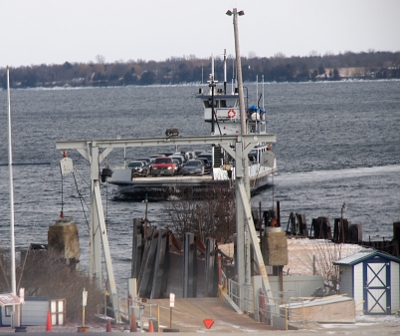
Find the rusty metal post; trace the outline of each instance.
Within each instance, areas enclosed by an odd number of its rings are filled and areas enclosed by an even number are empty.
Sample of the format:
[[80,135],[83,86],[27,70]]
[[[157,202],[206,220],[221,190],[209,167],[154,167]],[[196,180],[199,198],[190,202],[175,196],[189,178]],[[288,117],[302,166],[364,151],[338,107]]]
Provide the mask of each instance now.
[[341,231],[342,241],[340,242],[345,243],[345,239],[344,226],[344,211],[346,207],[346,203],[343,203],[341,210],[341,229],[342,233]]
[[279,227],[281,226],[280,211],[280,203],[281,202],[277,201],[277,215],[276,213],[277,219],[277,226]]
[[261,292],[260,300],[261,312],[261,322],[264,323],[265,323],[265,297],[263,292]]

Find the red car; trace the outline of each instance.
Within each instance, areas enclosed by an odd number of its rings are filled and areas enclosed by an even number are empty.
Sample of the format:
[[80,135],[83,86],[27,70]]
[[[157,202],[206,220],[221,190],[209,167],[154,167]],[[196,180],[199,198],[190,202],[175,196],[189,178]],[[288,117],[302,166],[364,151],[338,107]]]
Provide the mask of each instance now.
[[168,157],[164,156],[165,157],[160,157],[156,158],[151,170],[151,174],[152,176],[156,176],[167,175],[172,176],[175,174],[176,166],[174,162],[172,157]]

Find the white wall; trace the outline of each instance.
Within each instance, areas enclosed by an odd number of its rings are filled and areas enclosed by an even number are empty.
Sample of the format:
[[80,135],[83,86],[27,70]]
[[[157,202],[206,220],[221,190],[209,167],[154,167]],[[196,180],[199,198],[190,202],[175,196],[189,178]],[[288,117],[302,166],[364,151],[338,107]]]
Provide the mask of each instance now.
[[356,312],[363,312],[363,308],[364,294],[364,288],[363,267],[363,263],[359,263],[359,264],[353,266],[353,278],[354,284],[353,291],[354,289],[353,297],[355,301],[356,307]]
[[49,300],[33,301],[27,300],[23,306],[22,311],[22,325],[41,325],[45,326],[47,319],[47,313],[49,309]]
[[393,314],[398,312],[400,306],[399,303],[399,294],[400,296],[399,287],[399,264],[395,262],[391,261],[390,280],[391,282],[390,287],[391,285],[391,313]]
[[[295,297],[299,297],[312,296],[313,292],[319,287],[323,288],[324,286],[322,277],[318,275],[313,276],[312,275],[308,276],[283,276],[283,289],[285,293],[287,292],[290,296]],[[268,276],[271,288],[273,292],[277,293],[280,291],[279,284],[279,276]],[[253,283],[256,288],[256,292],[258,294],[257,287],[261,287],[261,276],[253,276]],[[260,278],[260,280],[257,279]]]

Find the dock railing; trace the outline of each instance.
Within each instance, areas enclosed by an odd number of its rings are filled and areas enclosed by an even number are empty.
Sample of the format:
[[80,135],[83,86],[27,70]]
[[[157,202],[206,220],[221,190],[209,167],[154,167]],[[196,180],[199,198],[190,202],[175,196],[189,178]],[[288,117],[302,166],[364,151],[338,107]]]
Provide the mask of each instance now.
[[[232,299],[239,309],[259,322],[274,326],[279,329],[288,330],[290,324],[305,325],[304,310],[304,299],[299,297],[294,296],[294,293],[290,291],[284,292],[278,292],[270,290],[266,293],[261,292],[254,295],[253,287],[240,285],[236,282],[228,278],[228,296]],[[302,310],[298,308],[302,306]]]
[[253,293],[253,289],[251,286],[247,286],[241,285],[231,279],[228,279],[228,294],[229,296],[241,311],[249,315],[254,312]]
[[[268,293],[261,293],[257,294],[257,305],[256,312],[254,315],[255,319],[263,323],[270,324],[279,329],[288,330],[290,324],[305,325],[304,306],[304,301],[305,299],[293,296],[293,293],[287,292],[280,292],[268,291]],[[302,306],[302,310],[298,308]]]
[[134,302],[130,307],[131,313],[131,319],[134,312],[135,314],[137,323],[139,327],[143,330],[147,327],[148,329],[151,320],[153,323],[154,331],[159,333],[160,323],[160,307],[158,304],[147,302],[139,301]]
[[[135,317],[138,327],[143,330],[149,327],[150,319],[153,323],[154,331],[158,332],[160,323],[160,307],[158,304],[152,303],[138,299],[134,300],[119,297],[120,302],[120,306],[119,315],[121,317],[121,321],[115,321],[118,323],[131,325],[133,316]],[[98,307],[98,313],[96,316],[100,318],[105,320],[109,319],[116,320],[110,316],[116,316],[116,310],[109,306],[105,303],[99,306]]]

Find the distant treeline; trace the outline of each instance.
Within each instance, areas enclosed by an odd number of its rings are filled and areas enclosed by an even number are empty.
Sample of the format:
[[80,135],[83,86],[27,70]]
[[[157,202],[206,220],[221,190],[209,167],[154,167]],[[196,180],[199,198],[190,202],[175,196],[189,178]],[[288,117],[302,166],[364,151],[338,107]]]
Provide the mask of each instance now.
[[[140,60],[123,62],[106,63],[103,56],[96,56],[96,62],[87,64],[66,62],[60,65],[36,65],[11,68],[10,85],[15,88],[68,86],[112,86],[137,85],[200,83],[206,83],[211,71],[211,59],[199,59],[192,55],[187,57],[173,57],[161,62]],[[340,80],[344,78],[377,79],[400,78],[400,52],[380,52],[370,51],[357,53],[349,52],[337,55],[327,54],[323,56],[317,55],[312,55],[304,57],[286,57],[280,53],[271,58],[261,57],[242,57],[242,72],[244,81],[255,81],[257,74],[260,81],[263,75],[265,82],[294,82],[322,80]],[[223,61],[221,57],[215,59],[215,76],[218,81],[223,81],[224,67]],[[228,83],[236,75],[234,58],[229,56],[227,63],[227,73]],[[6,68],[0,68],[0,85],[6,89]]]

